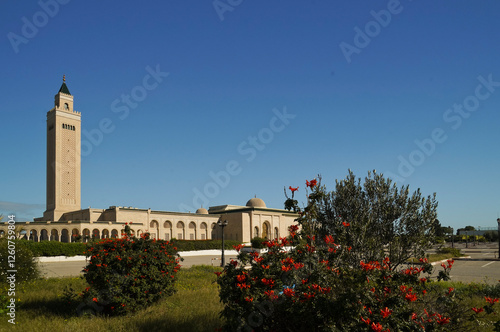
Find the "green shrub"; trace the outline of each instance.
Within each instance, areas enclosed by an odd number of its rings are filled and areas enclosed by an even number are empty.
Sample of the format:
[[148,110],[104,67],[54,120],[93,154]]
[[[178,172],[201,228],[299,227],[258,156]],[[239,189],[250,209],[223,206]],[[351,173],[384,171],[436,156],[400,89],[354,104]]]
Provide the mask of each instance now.
[[24,240],[20,241],[33,252],[33,255],[38,257],[43,256],[66,256],[85,255],[87,244],[83,243],[66,243],[54,241],[46,241],[36,242]]
[[[6,283],[7,270],[16,270],[16,283],[21,282],[31,281],[39,278],[39,272],[33,254],[23,241],[15,240],[17,241],[10,241],[3,237],[0,241],[0,283]],[[11,260],[13,253],[15,257],[14,265],[10,266],[9,260]]]
[[[104,239],[92,244],[86,254],[90,259],[89,263],[84,270],[84,277],[90,285],[82,295],[85,305],[94,312],[112,315],[119,315],[138,310],[159,300],[162,296],[171,295],[174,291],[174,285],[176,274],[180,267],[178,263],[179,259],[175,248],[170,242],[159,240],[151,240],[146,234],[140,238],[126,236],[120,239]],[[80,312],[84,311],[85,307],[80,307]],[[129,225],[124,229],[129,231]]]
[[[20,284],[39,278],[40,274],[32,253],[26,246],[24,246],[22,241],[13,241],[3,237],[0,241],[0,314],[6,313],[8,309],[7,307],[10,303],[10,298],[16,298],[16,292],[18,292]],[[14,270],[17,272],[6,272],[10,270]],[[12,279],[6,279],[11,276],[15,277]]]
[[[317,212],[324,201],[325,190],[314,180],[305,182],[312,192],[308,196],[308,204],[299,217],[300,231],[298,225],[290,226],[290,237],[264,242],[269,251],[261,255],[255,252],[239,252],[238,261],[231,261],[218,276],[220,301],[225,305],[221,315],[225,320],[224,331],[436,331],[466,331],[478,329],[464,329],[465,320],[476,321],[482,320],[484,315],[479,316],[469,307],[464,306],[453,288],[433,287],[430,278],[432,267],[423,257],[419,265],[401,265],[390,260],[389,256],[381,256],[384,252],[374,254],[374,259],[360,257],[359,248],[348,242],[359,235],[352,219],[339,219],[335,235],[327,234],[317,238],[319,216]],[[447,280],[454,260],[442,264],[443,270],[439,272],[438,280]],[[478,311],[493,312],[497,298],[488,298],[485,306],[473,308]],[[288,253],[282,249],[286,246],[294,246]]]
[[251,239],[251,242],[252,248],[257,249],[261,249],[265,247],[264,243],[267,241],[263,238],[259,237],[255,237]]
[[[222,245],[222,240],[180,240],[172,239],[172,243],[177,247],[178,251],[185,251],[204,250],[217,249],[221,249]],[[225,240],[224,243],[225,249],[233,249],[233,247],[242,243],[240,241],[232,240]]]
[[441,248],[438,250],[438,254],[448,254],[454,257],[458,257],[462,256],[460,249],[447,247],[443,247],[445,248]]

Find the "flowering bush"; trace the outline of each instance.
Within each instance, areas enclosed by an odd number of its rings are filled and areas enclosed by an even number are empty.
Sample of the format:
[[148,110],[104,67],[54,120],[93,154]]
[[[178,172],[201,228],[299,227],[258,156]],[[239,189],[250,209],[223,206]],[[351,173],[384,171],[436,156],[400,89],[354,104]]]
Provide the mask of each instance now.
[[[289,227],[290,235],[285,238],[275,239],[267,242],[268,252],[263,254],[240,252],[237,261],[231,261],[218,276],[218,283],[220,287],[220,298],[225,307],[221,314],[225,319],[224,331],[430,331],[461,329],[461,325],[452,306],[443,305],[454,300],[454,292],[451,288],[444,294],[429,294],[438,292],[431,285],[429,277],[433,267],[423,258],[419,264],[405,265],[396,270],[387,256],[380,260],[367,261],[361,260],[356,262],[352,259],[357,256],[353,247],[337,241],[333,234],[316,239],[317,226],[315,216],[317,201],[324,192],[315,178],[305,184],[313,191],[308,197],[308,204],[298,220],[302,228],[296,225]],[[349,239],[350,222],[339,220],[339,227],[344,230],[337,235],[344,239]],[[453,263],[450,259],[444,266],[442,277],[448,276]],[[289,253],[281,249],[285,246],[296,246]],[[482,309],[474,308],[469,314],[478,315]],[[297,207],[290,206],[293,210],[300,211]],[[495,300],[489,302],[491,308]]]
[[84,271],[84,276],[90,286],[83,293],[84,304],[79,307],[80,312],[89,307],[95,312],[113,315],[118,315],[137,310],[158,300],[161,296],[173,294],[176,273],[179,269],[179,259],[176,253],[176,249],[173,245],[166,241],[151,240],[147,234],[137,238],[130,236],[130,229],[128,224],[125,228],[125,235],[119,239],[104,239],[90,245],[86,253],[90,260]]

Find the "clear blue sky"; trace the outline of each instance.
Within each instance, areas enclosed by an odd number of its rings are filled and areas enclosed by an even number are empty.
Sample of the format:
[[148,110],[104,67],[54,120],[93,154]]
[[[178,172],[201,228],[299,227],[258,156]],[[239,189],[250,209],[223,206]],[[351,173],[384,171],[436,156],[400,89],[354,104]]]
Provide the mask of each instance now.
[[[16,213],[21,220],[41,216],[45,208],[45,119],[65,75],[77,109],[82,113],[82,129],[93,137],[82,136],[85,146],[82,161],[82,207],[106,208],[111,205],[179,211],[224,204],[243,205],[256,194],[270,207],[283,208],[283,187],[300,186],[299,199],[304,197],[305,180],[320,174],[328,188],[333,189],[336,179],[344,178],[350,168],[361,178],[374,169],[428,195],[437,192],[440,223],[457,228],[469,225],[495,228],[500,206],[500,60],[500,3],[492,1],[286,1],[240,0],[202,1],[41,1],[4,2],[0,3],[1,117],[1,180],[0,214]],[[96,134],[103,120],[113,129]],[[229,166],[232,175],[222,176]],[[219,174],[217,182],[210,174]]]

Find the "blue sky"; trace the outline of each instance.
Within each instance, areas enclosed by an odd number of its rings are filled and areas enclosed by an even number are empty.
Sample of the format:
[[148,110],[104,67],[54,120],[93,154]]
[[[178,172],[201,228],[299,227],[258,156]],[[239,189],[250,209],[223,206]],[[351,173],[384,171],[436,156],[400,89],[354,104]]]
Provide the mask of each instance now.
[[[21,220],[41,216],[45,208],[45,118],[65,75],[77,109],[82,115],[82,207],[106,208],[111,205],[179,211],[224,204],[243,205],[256,194],[271,207],[283,207],[283,187],[300,186],[299,199],[304,196],[305,181],[321,173],[325,186],[333,190],[336,179],[343,179],[351,168],[360,178],[373,169],[428,195],[436,192],[439,203],[438,213],[441,224],[457,228],[467,226],[495,227],[500,207],[500,156],[498,151],[500,114],[500,3],[491,1],[317,1],[210,0],[206,1],[88,1],[49,0],[0,3],[0,61],[2,144],[0,214],[15,213]],[[99,129],[106,122],[106,133]]]

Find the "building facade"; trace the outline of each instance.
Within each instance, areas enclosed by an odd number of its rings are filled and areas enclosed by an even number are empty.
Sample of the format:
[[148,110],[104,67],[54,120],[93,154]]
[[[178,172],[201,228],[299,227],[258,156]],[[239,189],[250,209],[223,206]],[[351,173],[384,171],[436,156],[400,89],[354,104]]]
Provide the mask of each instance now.
[[[226,239],[248,242],[256,236],[269,239],[286,236],[290,225],[294,224],[298,215],[285,210],[268,208],[262,199],[252,198],[244,205],[227,205],[215,206],[208,209],[200,208],[194,213],[159,211],[131,207],[111,206],[106,209],[81,209],[81,113],[73,110],[74,101],[63,76],[63,82],[55,98],[54,106],[47,114],[47,147],[46,210],[41,218],[35,218],[33,222],[17,222],[19,236],[34,241],[49,241],[72,242],[81,240],[86,242],[92,239],[113,238],[120,237],[125,225],[129,225],[136,236],[148,232],[152,238],[167,240],[175,239],[198,240],[221,239],[221,228],[216,225],[218,220],[228,221],[223,233]],[[7,233],[7,221],[0,225],[0,237]]]

